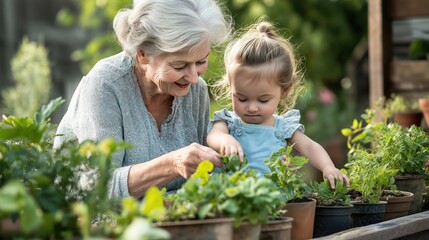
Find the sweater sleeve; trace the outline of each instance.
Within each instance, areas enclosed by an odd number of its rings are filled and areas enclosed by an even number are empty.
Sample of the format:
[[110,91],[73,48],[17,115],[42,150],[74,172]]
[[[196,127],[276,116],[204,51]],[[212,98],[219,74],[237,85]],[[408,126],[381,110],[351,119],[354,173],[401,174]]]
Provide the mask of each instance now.
[[[75,138],[80,142],[89,139],[100,141],[106,138],[110,137],[119,142],[123,140],[123,122],[118,99],[115,89],[109,82],[102,80],[102,75],[93,74],[84,77],[78,86],[72,98],[66,114],[59,126],[57,132],[59,134],[64,134],[64,138],[56,139],[57,146],[64,141]],[[109,197],[118,196],[124,197],[129,195],[128,188],[128,174],[130,166],[122,167],[125,151],[116,151],[112,158],[112,165],[116,167],[112,174],[111,180],[108,187]]]

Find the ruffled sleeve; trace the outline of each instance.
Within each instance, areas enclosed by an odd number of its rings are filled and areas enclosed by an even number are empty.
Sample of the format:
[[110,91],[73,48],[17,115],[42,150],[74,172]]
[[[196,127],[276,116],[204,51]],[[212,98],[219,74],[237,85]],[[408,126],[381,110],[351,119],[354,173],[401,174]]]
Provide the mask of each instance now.
[[223,121],[228,124],[227,125],[229,130],[232,128],[234,121],[235,118],[237,118],[235,114],[232,112],[227,110],[227,109],[224,109],[214,112],[214,117],[209,123],[208,127],[208,131],[210,131],[216,121]]
[[280,116],[280,118],[283,123],[283,127],[285,134],[285,139],[290,139],[296,130],[298,130],[302,132],[306,131],[305,130],[304,126],[300,123],[300,118],[301,118],[299,110],[293,109]]

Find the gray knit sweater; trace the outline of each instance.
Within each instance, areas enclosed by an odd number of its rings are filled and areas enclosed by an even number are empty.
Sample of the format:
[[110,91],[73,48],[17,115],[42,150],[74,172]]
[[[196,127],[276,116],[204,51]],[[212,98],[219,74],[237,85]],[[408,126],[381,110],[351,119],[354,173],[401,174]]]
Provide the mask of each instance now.
[[[109,197],[124,197],[129,195],[127,182],[130,165],[149,161],[161,155],[188,145],[194,142],[206,145],[207,126],[209,121],[209,97],[206,83],[202,79],[196,84],[191,86],[190,91],[185,97],[175,97],[172,107],[172,112],[161,125],[161,131],[158,130],[155,120],[146,108],[140,92],[136,76],[133,70],[132,60],[123,53],[120,53],[100,61],[94,67],[80,82],[72,98],[67,111],[60,123],[57,130],[57,134],[64,134],[55,138],[54,147],[59,147],[63,141],[77,138],[80,142],[87,139],[100,140],[111,136],[118,141],[124,141],[132,145],[132,149],[114,153],[113,164],[118,167],[114,172],[109,187]],[[166,184],[168,191],[178,189],[184,181],[183,177]]]

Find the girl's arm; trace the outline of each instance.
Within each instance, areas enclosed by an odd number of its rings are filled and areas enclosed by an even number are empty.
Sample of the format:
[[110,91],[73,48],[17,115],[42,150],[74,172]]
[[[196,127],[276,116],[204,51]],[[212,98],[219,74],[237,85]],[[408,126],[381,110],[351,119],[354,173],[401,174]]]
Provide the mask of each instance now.
[[341,182],[341,183],[345,182],[348,188],[350,184],[348,177],[345,175],[338,169],[335,166],[325,149],[319,144],[300,131],[296,131],[292,136],[288,142],[291,144],[294,144],[294,149],[298,151],[302,155],[309,159],[310,164],[312,165],[323,173],[323,178],[328,179],[332,188],[335,188],[335,179],[338,178]]
[[208,146],[219,152],[223,155],[238,155],[241,162],[243,162],[244,154],[242,148],[240,144],[233,136],[229,134],[229,130],[226,123],[222,121],[216,121],[213,126],[208,133],[207,142]]

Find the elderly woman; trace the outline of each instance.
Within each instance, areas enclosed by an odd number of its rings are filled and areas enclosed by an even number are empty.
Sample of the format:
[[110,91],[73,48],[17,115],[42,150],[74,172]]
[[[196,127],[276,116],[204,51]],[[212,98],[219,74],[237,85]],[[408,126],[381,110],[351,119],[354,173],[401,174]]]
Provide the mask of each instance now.
[[219,44],[227,39],[231,31],[230,18],[222,10],[215,0],[141,0],[131,9],[121,10],[116,16],[113,23],[114,30],[123,48],[123,52],[100,61],[94,67],[80,82],[72,98],[67,111],[58,127],[54,147],[60,146],[64,141],[75,139],[81,142],[87,139],[97,140],[112,137],[117,141],[124,141],[132,145],[132,149],[119,152],[114,155],[113,163],[116,167],[109,185],[109,197],[124,197],[130,195],[140,198],[150,186],[166,187],[168,191],[176,190],[194,172],[201,161],[207,159],[213,162],[215,166],[221,167],[220,154],[206,146],[207,127],[209,120],[209,97],[206,83],[200,76],[207,70],[209,53],[212,45]]

